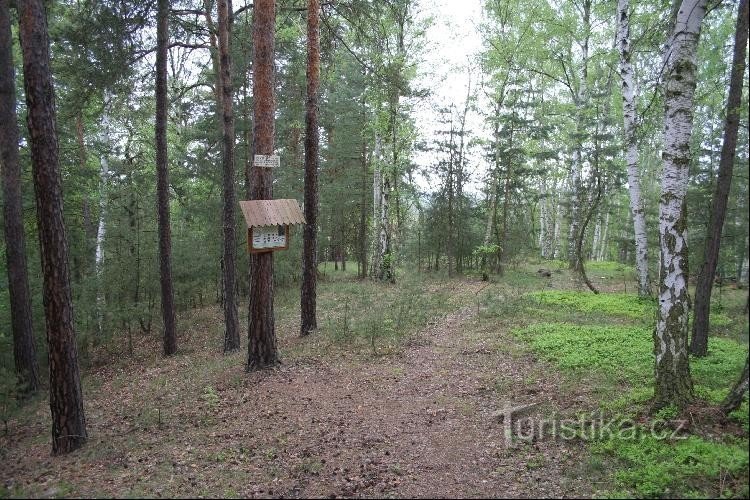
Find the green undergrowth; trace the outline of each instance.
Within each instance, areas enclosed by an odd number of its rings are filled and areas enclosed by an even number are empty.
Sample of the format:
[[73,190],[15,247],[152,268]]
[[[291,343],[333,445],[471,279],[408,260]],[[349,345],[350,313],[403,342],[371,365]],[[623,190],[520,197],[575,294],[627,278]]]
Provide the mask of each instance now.
[[654,320],[656,304],[654,300],[648,299],[641,299],[634,295],[621,293],[608,293],[594,294],[590,292],[566,291],[549,290],[530,293],[529,296],[542,305],[550,305],[567,308],[589,313],[594,312],[625,317],[650,322]]
[[614,473],[615,483],[620,489],[609,494],[613,497],[661,498],[666,497],[700,498],[711,497],[747,497],[748,450],[746,441],[729,439],[721,442],[710,441],[694,436],[668,441],[645,434],[635,441],[614,437],[592,443],[592,451],[597,455],[613,457],[623,466]]
[[[513,332],[543,358],[556,365],[572,379],[589,381],[597,390],[600,406],[605,414],[631,419],[635,417],[653,395],[653,343],[651,329],[643,326],[604,325],[579,325],[567,323],[536,323]],[[641,438],[628,440],[614,434],[593,444],[592,453],[612,457],[618,465],[614,477],[614,486],[622,490],[616,494],[642,497],[683,496],[746,495],[748,467],[747,454],[748,438],[724,438],[710,440],[695,436],[674,441],[658,439],[645,432]],[[721,401],[742,369],[747,355],[747,347],[729,339],[710,338],[708,357],[691,360],[691,370],[697,395],[714,403]],[[732,416],[747,428],[747,404]],[[667,420],[675,416],[666,411],[656,416]],[[612,394],[623,394],[613,400]]]
[[[589,313],[599,313],[641,321],[650,325],[654,323],[656,318],[656,299],[641,298],[633,294],[617,293],[606,293],[594,294],[590,292],[549,290],[533,292],[528,295],[540,305],[549,305]],[[731,318],[712,307],[711,320],[711,326],[723,327],[732,323]]]
[[354,271],[333,271],[329,263],[327,271],[320,281],[317,305],[319,333],[331,342],[348,348],[376,350],[380,353],[398,349],[410,334],[425,326],[428,322],[451,312],[465,303],[468,299],[463,292],[463,282],[445,279],[441,276],[400,270],[395,284],[367,279],[359,280],[356,276],[356,266],[352,266]]
[[[623,398],[612,400],[621,404],[611,408],[621,410],[631,403],[639,404],[649,398],[653,379],[653,340],[650,328],[618,325],[609,326],[593,325],[578,325],[567,323],[537,323],[516,331],[517,335],[528,343],[531,348],[572,376],[593,376],[613,387],[623,387],[629,390]],[[726,395],[732,382],[742,370],[747,354],[747,348],[733,340],[721,338],[709,338],[709,356],[691,359],[691,370],[697,394],[713,402],[720,402]]]

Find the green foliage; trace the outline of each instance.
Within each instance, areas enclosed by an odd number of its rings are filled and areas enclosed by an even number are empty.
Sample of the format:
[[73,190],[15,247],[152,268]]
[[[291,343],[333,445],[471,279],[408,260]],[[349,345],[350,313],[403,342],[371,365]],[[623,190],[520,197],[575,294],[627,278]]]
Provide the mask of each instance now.
[[614,293],[605,293],[595,294],[588,292],[566,291],[541,291],[528,294],[542,304],[559,306],[589,313],[595,312],[642,320],[650,323],[654,321],[656,310],[656,300],[642,299],[632,294]]
[[[424,326],[431,319],[454,307],[454,296],[446,284],[420,276],[408,269],[400,270],[401,276],[396,285],[372,280],[361,281],[356,279],[356,268],[347,272],[333,271],[322,276],[318,301],[318,327],[336,343],[371,349],[374,342],[378,347],[382,344],[394,348],[416,328]],[[293,298],[298,301],[298,294]]]
[[[528,294],[541,304],[558,306],[587,313],[600,313],[632,319],[640,320],[649,325],[655,323],[656,307],[656,299],[641,298],[633,294],[617,293],[606,293],[594,294],[589,292],[569,291],[541,291]],[[711,321],[712,326],[727,326],[733,322],[727,315],[717,311],[712,306]]]
[[599,371],[604,374],[614,374],[622,380],[637,384],[645,383],[651,376],[652,366],[651,352],[653,348],[651,332],[643,328],[635,328],[631,326],[609,326],[577,325],[562,323],[542,323],[532,325],[516,332],[528,341],[533,349],[539,352],[546,358],[554,362],[564,370],[582,374]]
[[[651,387],[653,379],[653,343],[651,329],[640,327],[613,325],[609,326],[579,325],[564,323],[538,323],[516,331],[518,335],[529,342],[532,348],[566,371],[580,375],[589,374],[612,377],[631,387]],[[721,338],[709,338],[709,356],[691,359],[691,369],[696,390],[699,394],[708,394],[711,401],[718,402],[726,395],[731,381],[740,373],[747,355],[747,348],[733,340]],[[634,394],[634,399],[641,399],[642,391]]]
[[669,442],[646,435],[637,440],[630,440],[614,438],[594,443],[592,449],[595,453],[615,457],[623,463],[624,467],[615,473],[616,486],[624,489],[638,497],[657,498],[665,496],[678,497],[694,494],[698,491],[706,491],[716,495],[733,492],[720,490],[720,484],[724,482],[731,486],[731,479],[738,479],[747,474],[748,466],[747,445],[739,442],[712,442],[693,436]]
[[473,255],[481,257],[484,256],[490,256],[496,254],[500,249],[499,245],[495,244],[488,245],[481,245],[476,247],[473,252]]
[[[573,377],[590,376],[606,389],[601,405],[605,411],[620,411],[643,406],[653,395],[653,344],[651,331],[644,327],[577,325],[562,323],[540,323],[518,330],[516,334],[528,341],[533,349]],[[722,493],[718,487],[720,481],[748,476],[747,442],[714,442],[695,436],[673,441],[659,439],[642,431],[637,439],[630,440],[614,435],[593,444],[592,452],[617,457],[623,465],[615,474],[616,486],[638,497],[680,496],[689,494],[695,490],[701,495]],[[717,404],[727,394],[730,384],[741,370],[747,355],[747,347],[729,339],[710,338],[708,357],[691,360],[691,369],[697,394]],[[656,419],[667,421],[677,417],[677,409],[668,406],[655,415]],[[623,386],[630,389],[626,395],[614,401],[608,399],[614,391],[621,391]],[[747,405],[743,414],[735,412],[732,417],[747,425]]]

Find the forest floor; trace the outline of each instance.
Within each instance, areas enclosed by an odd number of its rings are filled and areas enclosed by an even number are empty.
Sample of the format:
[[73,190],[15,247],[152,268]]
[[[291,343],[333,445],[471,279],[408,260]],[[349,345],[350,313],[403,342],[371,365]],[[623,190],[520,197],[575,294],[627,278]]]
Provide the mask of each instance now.
[[[180,319],[180,353],[162,360],[158,337],[137,335],[131,349],[121,338],[95,350],[83,380],[89,440],[84,448],[64,457],[50,457],[48,405],[42,398],[26,405],[8,424],[8,431],[0,440],[0,496],[179,497],[587,497],[622,491],[641,496],[650,495],[618,474],[618,466],[634,458],[608,454],[605,445],[597,454],[580,430],[576,439],[507,439],[505,423],[497,414],[507,405],[537,405],[528,411],[538,416],[587,414],[626,392],[622,381],[593,378],[569,371],[525,333],[551,319],[581,326],[596,322],[623,328],[641,321],[617,310],[591,310],[545,303],[559,291],[567,302],[580,295],[566,271],[556,270],[549,279],[537,276],[533,265],[522,266],[486,283],[471,277],[403,276],[397,286],[358,281],[350,272],[332,272],[329,266],[319,285],[319,330],[307,338],[298,338],[298,290],[280,291],[277,297],[277,331],[283,364],[276,369],[250,374],[244,373],[245,351],[222,356],[221,310],[215,307],[186,312]],[[706,494],[747,494],[747,462],[737,458],[736,448],[747,444],[746,421],[712,428],[730,436],[715,460],[740,462],[688,478],[691,489]],[[620,291],[630,283],[627,268],[611,266],[595,270],[597,284],[609,292]],[[747,339],[740,339],[730,370],[740,371]],[[659,495],[676,493],[658,481],[684,481],[674,470],[668,479],[654,478]],[[738,309],[744,292],[725,301]],[[535,299],[528,294],[550,293]],[[618,410],[634,403],[628,399]]]

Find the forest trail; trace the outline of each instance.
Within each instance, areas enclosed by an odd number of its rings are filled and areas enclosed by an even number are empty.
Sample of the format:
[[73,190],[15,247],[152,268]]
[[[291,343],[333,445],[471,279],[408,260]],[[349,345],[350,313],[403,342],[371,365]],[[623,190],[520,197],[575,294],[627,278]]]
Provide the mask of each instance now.
[[[511,334],[483,324],[471,299],[485,284],[467,279],[453,282],[451,287],[464,297],[464,305],[445,316],[434,317],[426,327],[410,336],[399,354],[371,356],[293,356],[277,369],[248,375],[238,369],[245,352],[218,358],[214,350],[197,345],[207,332],[194,331],[193,347],[184,355],[140,365],[137,359],[125,368],[101,367],[101,385],[87,391],[87,414],[91,437],[85,448],[66,457],[49,458],[46,407],[41,403],[30,425],[19,425],[12,436],[20,441],[3,453],[1,478],[8,490],[44,496],[105,496],[376,497],[389,496],[408,497],[583,496],[592,494],[590,480],[580,479],[581,443],[545,440],[506,446],[503,425],[493,414],[508,402],[515,404],[540,403],[539,413],[570,405],[570,391],[561,396],[557,372],[519,349]],[[282,347],[322,340],[293,337],[288,324],[280,340]],[[205,365],[218,362],[212,373]],[[497,294],[506,288],[496,284]]]

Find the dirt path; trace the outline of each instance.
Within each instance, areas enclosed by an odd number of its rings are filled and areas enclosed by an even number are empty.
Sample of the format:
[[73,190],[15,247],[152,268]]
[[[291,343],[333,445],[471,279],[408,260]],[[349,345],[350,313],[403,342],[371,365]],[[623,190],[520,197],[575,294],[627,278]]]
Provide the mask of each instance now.
[[[300,357],[276,370],[253,374],[238,373],[239,360],[228,358],[224,374],[216,379],[209,392],[195,386],[194,401],[169,402],[186,395],[169,392],[169,378],[185,373],[196,357],[172,359],[140,373],[138,380],[123,388],[105,384],[87,404],[92,439],[84,450],[56,460],[49,458],[43,421],[26,431],[27,445],[12,447],[0,460],[0,477],[8,490],[39,495],[118,496],[364,497],[518,497],[591,495],[590,487],[577,476],[580,450],[575,443],[546,441],[507,446],[503,426],[492,414],[508,401],[515,403],[544,403],[550,408],[564,408],[556,377],[530,357],[518,353],[509,335],[478,323],[474,305],[439,319],[412,337],[402,354],[369,359]],[[138,388],[163,383],[165,388],[158,401],[140,402]],[[476,291],[481,284],[467,281],[465,293]],[[152,410],[156,405],[165,408],[164,420]],[[45,439],[31,438],[36,432]]]
[[[576,496],[585,493],[584,487],[566,471],[575,470],[579,448],[545,441],[511,448],[505,445],[503,426],[491,414],[508,402],[557,402],[557,389],[552,377],[529,389],[527,382],[534,361],[492,348],[508,338],[497,332],[490,343],[481,335],[467,336],[467,327],[476,320],[476,309],[470,305],[416,334],[402,356],[385,358],[362,366],[289,366],[265,378],[259,386],[273,419],[259,422],[258,434],[287,430],[284,449],[301,453],[301,463],[316,469],[316,477],[288,477],[277,487],[259,487],[248,494],[296,496],[380,496],[417,497]],[[497,394],[498,381],[506,394]],[[248,397],[256,391],[248,388]]]

